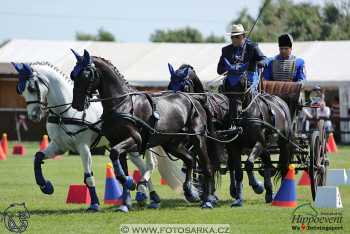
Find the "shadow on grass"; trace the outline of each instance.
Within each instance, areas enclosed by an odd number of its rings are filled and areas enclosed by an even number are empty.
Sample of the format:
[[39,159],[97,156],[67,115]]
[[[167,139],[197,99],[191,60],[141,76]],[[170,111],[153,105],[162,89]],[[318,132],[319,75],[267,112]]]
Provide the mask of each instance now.
[[60,215],[75,214],[79,213],[82,214],[87,213],[86,210],[87,209],[81,208],[77,209],[33,209],[29,210],[31,216],[32,215]]

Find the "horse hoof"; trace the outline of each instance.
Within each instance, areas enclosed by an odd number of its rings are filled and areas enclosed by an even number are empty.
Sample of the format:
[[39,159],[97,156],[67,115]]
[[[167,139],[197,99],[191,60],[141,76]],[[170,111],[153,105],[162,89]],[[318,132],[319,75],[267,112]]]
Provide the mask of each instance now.
[[125,183],[126,187],[130,190],[132,191],[136,189],[136,184],[134,182],[132,177],[131,176],[127,176]]
[[235,185],[231,185],[233,186],[230,186],[230,194],[232,198],[234,198],[238,195],[237,194]]
[[150,193],[150,200],[156,203],[160,203],[161,201],[161,200],[158,194],[154,191],[153,191],[151,192]]
[[137,192],[135,198],[135,199],[138,203],[140,206],[144,206],[145,205],[147,200],[147,196],[146,194],[141,192]]
[[160,204],[155,202],[151,202],[149,206],[147,207],[150,209],[159,209],[160,208]]
[[50,195],[54,193],[54,188],[51,182],[47,180],[44,186],[40,186],[41,191],[45,194],[46,194]]
[[89,212],[93,212],[91,213],[98,212],[100,209],[99,204],[91,204],[87,210],[85,211]]
[[184,195],[186,200],[191,203],[195,203],[200,201],[200,199],[199,195],[192,192],[186,193],[185,191]]
[[273,193],[266,193],[265,196],[265,202],[267,203],[271,203],[273,199],[272,194]]
[[262,194],[264,191],[264,187],[259,181],[257,184],[252,186],[253,189],[256,194]]
[[208,201],[214,205],[215,206],[218,204],[219,200],[219,198],[215,195],[209,195],[208,200]]
[[243,205],[243,200],[241,199],[236,199],[231,205],[231,207],[242,207]]
[[123,205],[119,206],[116,210],[117,212],[121,212],[125,213],[129,212],[129,209],[127,205]]
[[207,202],[203,202],[201,206],[202,209],[213,209],[213,204],[209,201],[205,201]]

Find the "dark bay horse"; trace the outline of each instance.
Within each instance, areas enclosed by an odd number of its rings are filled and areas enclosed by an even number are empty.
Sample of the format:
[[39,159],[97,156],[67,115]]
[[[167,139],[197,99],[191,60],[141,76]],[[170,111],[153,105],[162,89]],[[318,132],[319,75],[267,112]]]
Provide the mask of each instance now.
[[[206,208],[213,208],[212,202],[208,198],[213,186],[213,170],[208,155],[204,137],[207,127],[207,119],[205,111],[200,103],[189,95],[169,92],[151,96],[145,93],[139,92],[131,87],[115,67],[105,59],[97,57],[91,57],[85,49],[83,57],[75,53],[78,62],[70,75],[74,83],[72,108],[82,111],[89,104],[89,97],[97,90],[101,99],[103,107],[102,121],[103,119],[102,131],[109,141],[111,146],[110,156],[118,180],[126,187],[132,187],[132,178],[126,176],[119,159],[129,152],[142,152],[148,148],[160,145],[167,152],[183,160],[187,167],[191,169],[193,158],[183,145],[183,139],[187,138],[194,147],[196,154],[199,158],[200,166],[204,174],[205,182],[201,207]],[[191,172],[186,171],[186,179],[183,190],[191,188]]]
[[[213,121],[215,130],[223,130],[229,128],[231,124],[232,115],[235,115],[235,120],[233,124],[243,128],[243,134],[236,140],[225,145],[229,156],[227,162],[231,177],[230,192],[231,196],[236,199],[231,206],[239,206],[243,205],[242,186],[243,172],[241,166],[241,154],[248,149],[249,154],[245,166],[249,179],[249,183],[255,192],[259,194],[263,192],[263,187],[256,179],[253,172],[254,165],[254,161],[262,152],[272,137],[274,132],[267,128],[263,121],[270,121],[266,123],[274,124],[277,129],[287,136],[291,135],[289,110],[285,103],[279,98],[268,95],[261,95],[261,97],[255,97],[249,92],[247,92],[248,87],[241,81],[234,91],[235,93],[218,94],[205,92],[202,83],[191,66],[185,64],[175,71],[169,64],[169,69],[171,76],[171,80],[168,87],[169,89],[207,94],[207,103],[205,109],[210,112],[209,121]],[[277,138],[280,153],[278,169],[281,176],[286,173],[291,156],[290,142],[282,137]],[[266,202],[272,202],[272,189],[271,176],[272,166],[270,160],[269,155],[264,154],[262,158],[264,165],[264,177],[266,192],[265,198]],[[231,109],[229,112],[229,102],[235,101],[239,105],[231,105]],[[271,112],[274,112],[274,118],[271,117]],[[243,106],[244,110],[240,110]]]

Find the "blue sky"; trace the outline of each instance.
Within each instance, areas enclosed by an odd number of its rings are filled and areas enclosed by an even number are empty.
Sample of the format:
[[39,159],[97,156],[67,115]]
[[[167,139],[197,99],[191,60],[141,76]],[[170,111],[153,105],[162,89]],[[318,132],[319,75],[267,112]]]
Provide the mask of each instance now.
[[[74,40],[76,31],[91,33],[96,33],[97,29],[101,27],[113,33],[118,40],[124,42],[147,42],[151,33],[158,29],[172,29],[187,26],[198,28],[205,35],[212,33],[219,35],[224,35],[227,26],[230,21],[237,16],[238,12],[244,7],[248,8],[252,15],[256,16],[262,0],[177,0],[173,1],[159,0],[138,1],[134,0],[123,1],[113,0],[59,0],[55,1],[45,0],[32,0],[28,1],[10,0],[1,0],[0,17],[0,40],[15,38],[59,40]],[[299,2],[303,1],[317,3],[325,2],[322,0],[293,0]]]

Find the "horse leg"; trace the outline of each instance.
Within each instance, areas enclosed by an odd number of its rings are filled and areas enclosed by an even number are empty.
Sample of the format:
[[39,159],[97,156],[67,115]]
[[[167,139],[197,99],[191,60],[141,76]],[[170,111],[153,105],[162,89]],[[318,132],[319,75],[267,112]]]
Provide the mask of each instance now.
[[230,187],[230,192],[231,196],[236,200],[231,204],[231,207],[239,207],[243,205],[243,171],[241,165],[241,157],[242,151],[241,147],[235,146],[231,144],[227,146],[228,158],[228,165],[230,173],[231,182]]
[[148,198],[147,193],[147,184],[148,178],[144,178],[147,177],[145,174],[149,174],[145,164],[144,160],[141,159],[141,155],[139,153],[135,152],[131,152],[130,154],[129,152],[130,158],[130,159],[133,163],[141,172],[141,176],[142,176],[140,181],[137,185],[137,190],[136,194],[135,199],[138,203],[139,206],[144,206]]
[[91,152],[89,146],[85,144],[83,144],[78,147],[78,151],[81,157],[82,163],[83,163],[84,173],[84,182],[88,188],[91,199],[90,207],[86,210],[89,211],[95,212],[99,210],[99,200],[96,191],[95,184],[95,180],[93,176],[92,167],[91,168],[92,164]]
[[44,151],[39,151],[35,154],[34,159],[34,171],[36,183],[38,184],[42,192],[46,194],[53,194],[54,190],[54,188],[52,184],[49,180],[45,180],[45,179],[42,173],[42,169],[41,164],[44,164],[44,160],[54,157],[55,155],[64,153],[64,151],[60,150],[59,146],[53,141],[51,141],[48,146]]
[[191,155],[183,144],[180,144],[176,146],[169,144],[167,145],[163,145],[163,149],[167,152],[173,155],[182,160],[185,164],[186,168],[185,175],[186,175],[185,180],[183,184],[183,187],[184,195],[187,201],[192,203],[194,202],[198,202],[200,199],[198,192],[192,190],[193,185],[192,187],[193,160],[192,155]]
[[[127,151],[136,151],[137,149],[137,144],[134,138],[130,137],[125,140],[112,147],[110,153],[110,158],[113,164],[114,170],[116,177],[120,182],[123,186],[123,196],[122,194],[123,205],[119,207],[118,211],[127,212],[129,211],[128,205],[130,205],[129,200],[130,195],[130,191],[128,190],[134,190],[136,186],[134,182],[132,177],[125,174],[124,170],[125,170],[127,174],[127,167],[125,153],[127,153]],[[120,159],[125,161],[122,166]],[[125,156],[123,157],[120,156]]]
[[157,165],[157,160],[156,156],[155,156],[148,151],[147,151],[145,155],[146,166],[147,166],[149,173],[148,186],[150,194],[150,205],[147,207],[155,209],[159,208],[160,201],[161,201],[159,196],[156,192],[153,185],[151,178],[151,174],[152,174]]
[[254,146],[252,150],[245,163],[245,168],[248,175],[249,183],[250,187],[251,185],[253,189],[256,194],[260,194],[264,192],[264,188],[261,182],[258,181],[255,176],[253,171],[254,167],[254,162],[256,158],[260,155],[263,149],[263,147],[261,143],[259,142],[257,142]]
[[263,162],[264,168],[264,175],[263,173],[264,179],[264,186],[266,191],[265,196],[265,202],[267,203],[271,203],[273,198],[273,187],[271,179],[272,175],[272,169],[273,169],[270,156],[268,152],[264,150],[262,151],[261,157]]
[[191,141],[199,157],[199,165],[202,170],[203,170],[204,178],[204,185],[203,189],[202,198],[203,203],[201,205],[202,208],[213,208],[213,204],[211,200],[210,202],[209,196],[214,190],[213,186],[215,186],[215,182],[213,180],[213,175],[210,161],[208,156],[207,149],[206,140],[204,137],[200,136],[196,136],[191,138]]
[[[225,146],[212,140],[207,140],[207,144],[208,156],[211,162],[211,164],[215,169],[215,171],[220,172],[221,156],[224,152],[221,148]],[[218,203],[219,199],[217,195],[215,193],[216,190],[215,185],[215,179],[217,179],[219,180],[220,175],[217,174],[213,177],[215,178],[211,181],[213,182],[212,187],[213,190],[210,192],[209,199],[212,203],[216,205]],[[212,135],[216,136],[217,135],[213,132],[212,131]]]

